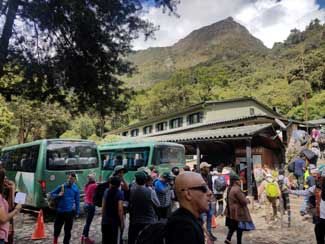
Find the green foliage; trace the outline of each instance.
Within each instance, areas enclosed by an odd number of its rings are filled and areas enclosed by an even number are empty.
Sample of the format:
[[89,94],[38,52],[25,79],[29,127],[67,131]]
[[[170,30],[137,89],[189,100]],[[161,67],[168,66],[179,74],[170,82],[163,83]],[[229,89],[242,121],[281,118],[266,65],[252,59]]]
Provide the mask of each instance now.
[[68,130],[64,132],[60,137],[62,139],[79,139],[81,138],[80,133],[79,135],[76,131],[72,130]]
[[18,129],[18,143],[23,143],[31,140],[35,140],[43,138],[57,138],[61,134],[62,134],[67,126],[69,120],[70,114],[56,103],[40,102],[36,100],[26,100],[20,97],[16,97],[9,105],[10,109],[14,115],[14,124]]
[[13,124],[14,114],[11,112],[10,111],[6,102],[4,101],[3,97],[0,96],[0,145],[3,145],[7,143],[12,132],[14,132],[16,128]]
[[[321,91],[323,92],[316,94],[309,100],[308,101],[307,105],[308,111],[308,119],[310,120],[314,119],[325,118],[325,91]],[[304,120],[304,104],[302,104],[298,106],[289,111],[288,116],[292,118],[300,120]]]
[[72,124],[72,130],[76,132],[76,134],[81,135],[79,136],[83,139],[86,139],[92,135],[96,133],[96,128],[94,122],[94,121],[89,115],[85,114],[74,119],[74,121]]
[[[157,28],[150,22],[142,18],[144,11],[143,6],[147,1],[133,0],[126,1],[114,0],[96,0],[82,1],[78,0],[60,1],[34,0],[29,1],[9,0],[0,2],[0,16],[2,23],[0,42],[0,78],[4,76],[18,76],[23,82],[14,83],[12,78],[4,85],[0,80],[0,92],[8,101],[14,96],[22,96],[29,99],[42,101],[49,99],[66,105],[66,97],[72,94],[80,112],[90,107],[99,109],[105,105],[113,110],[119,110],[122,105],[118,98],[125,90],[122,81],[116,77],[132,73],[134,69],[124,57],[131,52],[132,40],[139,37],[139,33],[143,33],[146,38],[150,37]],[[154,0],[149,2],[173,13],[179,0]],[[19,28],[15,26],[15,19],[19,19]]]
[[[130,102],[127,114],[130,122],[137,122],[146,118],[154,117],[164,113],[177,110],[190,105],[207,100],[215,100],[247,96],[254,97],[271,107],[276,107],[277,111],[286,116],[303,119],[304,110],[302,110],[305,92],[308,99],[311,99],[310,118],[322,117],[323,105],[318,101],[320,108],[317,113],[313,104],[314,94],[323,94],[325,87],[325,34],[325,25],[321,25],[316,19],[304,31],[292,30],[287,40],[283,43],[279,43],[271,50],[265,52],[258,48],[253,52],[242,52],[234,47],[234,51],[242,55],[231,58],[221,58],[211,57],[217,53],[212,51],[209,60],[192,67],[184,69],[179,69],[170,74],[170,78],[155,83],[150,89],[138,92]],[[193,49],[197,40],[190,35],[171,48],[178,54],[182,54],[183,46],[186,42],[187,51],[197,58],[196,53]],[[140,60],[134,59],[142,68],[142,61],[146,58],[156,57],[158,49],[151,49],[134,54]],[[161,55],[155,62],[157,68],[165,58]],[[196,31],[206,37],[206,29]],[[163,49],[159,49],[159,54],[163,53]],[[147,71],[143,71],[140,75],[145,75]],[[232,40],[236,39],[232,35]],[[177,66],[179,61],[175,61]],[[208,43],[209,39],[204,41]]]
[[121,141],[124,139],[120,136],[114,135],[108,135],[104,137],[104,138],[101,142],[101,144],[108,143],[116,142]]

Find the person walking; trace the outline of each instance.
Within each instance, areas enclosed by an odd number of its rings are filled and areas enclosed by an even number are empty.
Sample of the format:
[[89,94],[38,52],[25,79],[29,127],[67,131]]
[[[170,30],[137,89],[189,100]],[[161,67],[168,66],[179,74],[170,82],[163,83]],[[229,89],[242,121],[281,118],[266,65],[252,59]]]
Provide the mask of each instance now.
[[[15,192],[15,184],[12,182],[7,180],[5,175],[5,171],[4,169],[0,169],[0,244],[4,244],[8,242],[9,230],[10,223],[9,223],[19,212],[21,208],[21,204],[17,204],[15,208],[13,208],[13,204],[10,207],[10,202],[13,203],[14,194]],[[5,187],[8,190],[9,204],[4,195]],[[8,210],[13,209],[12,212]]]
[[226,177],[223,175],[217,169],[212,177],[213,187],[213,193],[215,198],[217,202],[218,208],[216,215],[217,216],[223,216],[224,200],[224,193],[227,187]]
[[234,233],[237,232],[237,244],[242,244],[242,237],[243,231],[255,230],[255,227],[249,212],[247,205],[250,203],[241,189],[241,185],[240,176],[231,173],[230,178],[230,185],[227,190],[226,207],[225,211],[226,219],[226,225],[229,230],[225,242],[227,244],[231,244],[231,239]]
[[166,225],[166,243],[171,244],[204,244],[204,233],[200,216],[203,213],[209,211],[209,204],[212,194],[212,193],[204,180],[200,174],[193,172],[184,172],[176,177],[175,184],[175,191],[180,204],[180,208],[173,212]]
[[[258,199],[261,199],[261,195],[265,190],[266,196],[266,221],[268,224],[271,220],[275,220],[277,217],[277,199],[282,196],[281,195],[281,191],[278,184],[276,180],[274,180],[271,174],[267,174],[264,181],[263,181],[258,190]],[[273,213],[272,217],[271,218],[270,209],[271,205],[272,205]]]
[[289,210],[289,195],[288,191],[290,188],[290,183],[288,177],[285,176],[285,171],[284,169],[280,169],[279,172],[279,174],[277,178],[277,182],[279,186],[280,192],[281,190],[281,195],[283,211],[285,211]]
[[160,204],[155,191],[148,187],[146,187],[146,183],[148,178],[148,176],[144,171],[140,171],[135,173],[135,184],[131,187],[130,198],[130,221],[128,239],[128,244],[134,244],[138,235],[147,225],[156,223],[158,220],[155,210]]
[[54,237],[53,244],[57,244],[60,233],[64,224],[64,237],[63,244],[69,244],[71,236],[71,231],[73,224],[74,217],[78,217],[80,212],[80,195],[79,190],[76,184],[76,177],[75,173],[70,173],[65,184],[58,186],[55,190],[50,193],[52,198],[57,198],[58,202],[56,212],[56,217],[54,223]]
[[[213,202],[211,200],[209,203],[209,211],[208,211],[202,215],[206,223],[206,226],[209,237],[212,241],[216,241],[217,239],[212,233],[212,217],[214,213],[215,207]],[[210,170],[211,164],[209,164],[206,162],[202,162],[200,165],[200,170],[202,178],[203,178],[208,186],[210,191],[213,192],[213,188],[212,175],[210,174]]]
[[119,244],[121,239],[121,234],[122,236],[124,226],[123,209],[123,198],[124,200],[123,192],[119,189],[121,184],[121,180],[119,176],[114,176],[110,178],[110,183],[109,188],[105,190],[102,206],[102,244]]
[[86,215],[86,222],[84,226],[83,233],[81,237],[81,242],[86,244],[87,243],[92,244],[95,242],[89,238],[89,230],[95,213],[95,209],[96,207],[93,201],[94,197],[95,190],[97,186],[96,181],[96,176],[93,174],[89,174],[87,178],[88,178],[88,181],[84,188],[85,198],[84,206],[84,210]]
[[[304,174],[304,189],[307,189],[311,187],[316,184],[316,180],[312,175],[311,171],[315,169],[316,169],[315,165],[311,164],[307,169]],[[301,216],[302,216],[306,215],[307,211],[307,207],[309,200],[309,196],[304,196],[304,201],[303,199],[302,205],[300,211]]]
[[304,154],[300,154],[299,158],[295,159],[294,162],[294,176],[296,177],[299,190],[303,190],[304,180],[304,174],[306,166],[306,158]]

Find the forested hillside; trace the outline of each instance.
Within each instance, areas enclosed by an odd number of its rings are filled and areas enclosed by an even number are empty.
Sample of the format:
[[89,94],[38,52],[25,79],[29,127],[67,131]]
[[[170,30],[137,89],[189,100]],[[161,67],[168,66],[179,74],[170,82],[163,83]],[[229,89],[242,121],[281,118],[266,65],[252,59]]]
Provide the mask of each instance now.
[[[131,100],[128,111],[128,118],[133,122],[149,117],[154,116],[202,101],[214,99],[221,99],[248,96],[254,97],[271,107],[276,107],[277,111],[287,117],[304,120],[303,101],[304,93],[306,89],[308,100],[308,119],[313,119],[325,117],[325,26],[317,20],[312,21],[303,32],[294,29],[283,43],[276,43],[272,49],[267,49],[256,41],[256,48],[247,49],[248,44],[246,40],[251,40],[243,30],[244,28],[230,19],[214,24],[214,29],[223,28],[227,22],[227,26],[238,26],[245,35],[245,38],[238,37],[238,31],[234,36],[233,42],[224,43],[223,45],[231,44],[232,48],[224,50],[224,56],[219,51],[217,56],[211,51],[209,59],[194,66],[178,70],[171,74],[169,78],[155,83],[150,89],[138,91],[137,95]],[[189,40],[193,34],[197,35],[202,30],[197,30],[183,40]],[[198,46],[194,44],[193,50],[197,50]],[[197,60],[195,53],[191,60]],[[186,49],[190,50],[188,42]],[[202,28],[203,34],[204,30],[209,27]],[[229,55],[230,51],[235,55]],[[229,31],[234,31],[230,27]],[[160,70],[157,66],[155,70]],[[149,82],[144,80],[145,84]]]
[[[278,112],[288,117],[303,120],[304,116],[303,96],[306,90],[308,99],[308,119],[315,119],[325,117],[325,25],[316,20],[312,21],[303,32],[294,29],[283,43],[276,43],[272,49],[268,49],[259,40],[255,38],[242,26],[230,18],[195,31],[171,47],[163,48],[153,48],[137,52],[128,58],[138,67],[138,74],[126,79],[122,76],[126,83],[123,89],[116,91],[121,94],[113,98],[114,104],[110,104],[111,99],[100,102],[101,106],[86,106],[82,107],[75,101],[83,98],[74,96],[73,90],[66,90],[63,104],[51,100],[51,95],[46,99],[28,97],[16,95],[6,100],[0,96],[0,146],[25,142],[42,138],[87,138],[99,141],[105,132],[150,117],[176,110],[189,105],[207,100],[218,100],[237,97],[250,96],[255,98],[271,107],[276,107]],[[26,83],[18,72],[12,72],[16,74],[4,76],[0,79],[0,87],[7,89],[19,84],[19,92],[24,95]]]

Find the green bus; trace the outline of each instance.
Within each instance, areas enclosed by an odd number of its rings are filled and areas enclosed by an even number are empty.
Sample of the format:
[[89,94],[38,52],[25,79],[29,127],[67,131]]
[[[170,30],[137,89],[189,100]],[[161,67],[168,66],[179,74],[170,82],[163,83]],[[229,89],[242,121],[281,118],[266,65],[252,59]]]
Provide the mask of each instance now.
[[125,176],[125,180],[129,183],[134,179],[134,175],[137,169],[144,166],[148,167],[155,166],[159,173],[170,172],[172,167],[177,166],[181,168],[185,165],[185,149],[183,145],[165,142],[145,141],[140,142],[138,141],[130,141],[126,142],[119,142],[100,145],[99,148],[102,164],[102,173],[101,175],[103,180],[107,179],[113,172],[115,166],[120,165],[124,166],[128,171]]
[[87,181],[87,175],[91,172],[95,173],[98,180],[100,175],[101,161],[100,163],[99,152],[97,146],[94,142],[85,140],[63,139],[45,139],[28,143],[2,148],[1,160],[6,171],[7,177],[11,180],[15,182],[17,191],[26,193],[27,196],[25,205],[30,207],[41,208],[48,206],[46,194],[54,189],[59,185],[65,182],[68,174],[74,172],[78,178],[76,183],[80,190],[81,200],[84,196],[83,188]]

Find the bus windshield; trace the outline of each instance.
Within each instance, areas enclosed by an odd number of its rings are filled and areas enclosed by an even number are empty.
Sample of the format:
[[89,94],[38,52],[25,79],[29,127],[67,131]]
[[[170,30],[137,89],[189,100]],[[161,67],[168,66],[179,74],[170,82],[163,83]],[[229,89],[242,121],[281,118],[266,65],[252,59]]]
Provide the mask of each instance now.
[[159,146],[155,146],[154,150],[153,165],[169,164],[173,165],[182,164],[185,162],[184,154],[185,156],[185,149],[182,147],[177,146],[157,145]]
[[94,168],[98,167],[98,163],[97,148],[95,143],[86,142],[64,141],[54,141],[52,142],[48,142],[47,149],[47,160],[46,165],[48,170],[73,170]]
[[135,170],[140,167],[145,166],[148,164],[150,149],[149,147],[144,147],[140,148],[136,148],[120,149],[104,151],[101,152],[101,156],[103,164],[103,169],[106,170],[112,170],[118,165],[123,165],[126,169],[131,170]]

